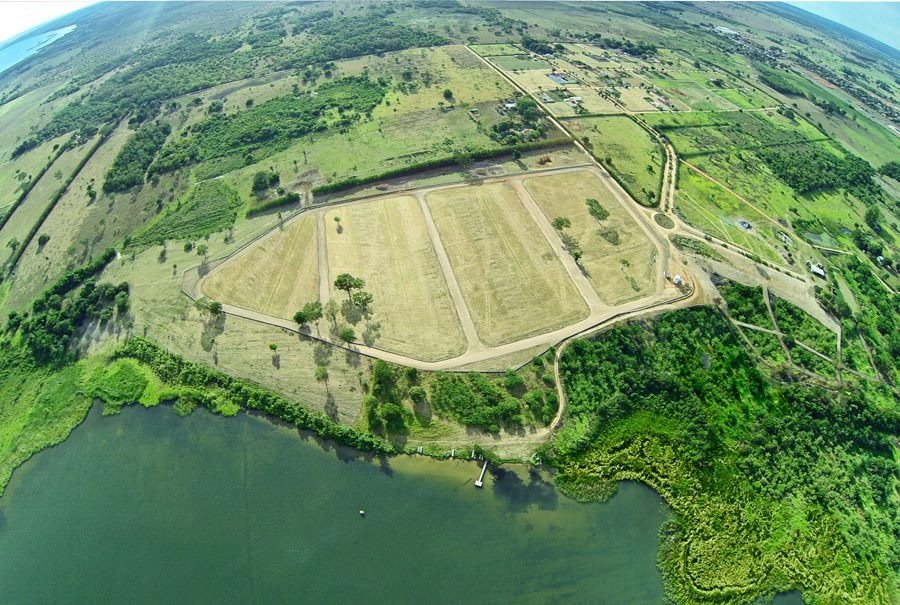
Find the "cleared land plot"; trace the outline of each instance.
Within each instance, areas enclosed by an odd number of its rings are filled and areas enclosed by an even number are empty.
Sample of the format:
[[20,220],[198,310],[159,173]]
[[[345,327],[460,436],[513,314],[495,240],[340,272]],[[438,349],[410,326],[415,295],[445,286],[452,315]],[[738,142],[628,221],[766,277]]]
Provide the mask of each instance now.
[[[656,249],[641,228],[616,199],[601,178],[588,170],[565,174],[530,178],[524,181],[525,187],[551,222],[556,217],[568,218],[572,225],[566,230],[581,243],[584,253],[581,262],[592,285],[604,302],[611,305],[620,304],[652,294],[655,286],[656,266]],[[586,202],[589,198],[597,200],[610,215],[600,222],[590,214]]]
[[625,106],[629,111],[659,111],[648,99],[652,95],[646,90],[637,86],[617,88],[619,102]]
[[705,88],[692,81],[679,81],[654,79],[653,82],[671,98],[678,99],[695,111],[722,110],[736,110],[737,106],[723,98],[711,90]]
[[[586,137],[589,141],[592,154],[609,168],[632,197],[644,205],[652,206],[658,203],[661,181],[664,165],[663,152],[659,144],[652,136],[631,119],[623,116],[584,118],[567,121],[573,133],[582,140]],[[612,162],[605,162],[608,157]]]
[[318,261],[316,243],[316,218],[311,215],[306,215],[281,230],[267,237],[213,271],[203,283],[202,288],[204,294],[212,299],[278,317],[288,319],[307,302],[318,300]]
[[589,113],[621,113],[621,109],[616,106],[612,101],[602,96],[591,88],[581,87],[569,87],[570,92],[574,95],[581,97],[581,106]]
[[522,49],[510,44],[500,43],[496,43],[494,44],[481,44],[471,45],[470,48],[478,54],[482,56],[487,57],[506,55],[522,55]]
[[500,56],[491,58],[492,62],[502,69],[508,71],[539,70],[545,70],[550,68],[550,64],[543,60],[533,58],[529,55],[523,55]]
[[[418,201],[409,195],[333,209],[325,215],[330,282],[340,273],[349,273],[366,281],[366,290],[374,295],[373,316],[369,322],[362,321],[357,327],[357,335],[367,342],[366,325],[370,326],[373,346],[426,361],[434,361],[457,356],[465,350],[466,344],[445,278],[432,245]],[[331,295],[339,302],[346,300],[346,293],[332,289]],[[334,218],[340,218],[341,233]]]
[[428,193],[427,200],[441,238],[481,340],[489,346],[495,346],[559,328],[586,317],[589,310],[556,255],[510,186],[504,183],[485,184]]

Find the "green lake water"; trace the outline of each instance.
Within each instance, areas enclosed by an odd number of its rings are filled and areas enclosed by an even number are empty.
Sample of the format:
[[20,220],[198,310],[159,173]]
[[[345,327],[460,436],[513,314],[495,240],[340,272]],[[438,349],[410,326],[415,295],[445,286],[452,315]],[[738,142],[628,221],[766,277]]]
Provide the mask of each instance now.
[[479,469],[473,462],[438,462],[414,456],[376,461],[247,414],[227,419],[199,411],[182,419],[169,408],[126,408],[117,416],[103,418],[96,407],[64,443],[37,455],[17,471],[0,501],[0,600],[4,603],[209,603],[290,602],[383,603],[590,603],[635,605],[662,602],[661,578],[656,567],[657,533],[668,512],[656,493],[638,484],[622,483],[618,494],[605,504],[581,505],[558,494],[547,477],[518,468],[487,479],[483,490],[472,487]]

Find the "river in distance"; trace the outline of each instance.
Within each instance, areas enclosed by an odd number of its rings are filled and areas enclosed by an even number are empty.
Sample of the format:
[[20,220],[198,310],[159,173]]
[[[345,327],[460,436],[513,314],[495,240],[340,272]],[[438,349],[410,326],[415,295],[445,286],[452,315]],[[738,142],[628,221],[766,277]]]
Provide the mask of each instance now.
[[633,605],[662,602],[662,582],[656,566],[659,528],[670,513],[657,494],[640,484],[622,483],[618,493],[605,504],[579,504],[557,493],[548,475],[513,467],[486,478],[483,490],[472,486],[481,468],[473,461],[440,462],[421,457],[370,458],[252,415],[222,418],[201,410],[181,419],[167,406],[147,410],[134,406],[113,417],[102,417],[97,406],[64,443],[38,454],[16,471],[0,503],[0,593],[3,603],[238,603],[263,602],[406,603],[593,603]]
[[69,26],[29,37],[8,45],[0,47],[0,73],[29,57],[35,54],[48,45],[71,32],[77,27],[74,24]]

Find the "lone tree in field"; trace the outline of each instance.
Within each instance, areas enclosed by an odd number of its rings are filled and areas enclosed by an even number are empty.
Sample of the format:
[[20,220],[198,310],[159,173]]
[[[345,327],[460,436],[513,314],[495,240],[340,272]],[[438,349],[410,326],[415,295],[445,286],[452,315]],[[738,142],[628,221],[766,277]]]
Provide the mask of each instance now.
[[219,316],[223,311],[222,303],[215,301],[210,301],[207,306],[208,311],[214,316]]
[[326,367],[322,366],[317,366],[315,372],[315,380],[319,382],[323,382],[325,386],[326,394],[328,394],[328,372]]
[[347,291],[348,299],[352,302],[351,290],[361,290],[365,285],[365,281],[359,278],[357,278],[348,273],[344,273],[339,275],[338,275],[334,282],[334,285],[336,289]]

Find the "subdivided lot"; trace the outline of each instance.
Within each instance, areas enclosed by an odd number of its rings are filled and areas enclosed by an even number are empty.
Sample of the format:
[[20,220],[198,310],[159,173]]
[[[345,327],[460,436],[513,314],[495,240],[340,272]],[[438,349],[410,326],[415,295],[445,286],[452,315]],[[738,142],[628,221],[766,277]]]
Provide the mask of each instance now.
[[644,205],[652,206],[658,203],[664,160],[663,150],[659,144],[651,135],[632,120],[623,116],[581,118],[566,121],[573,134],[583,141],[587,141],[591,153],[615,175],[632,197]]
[[288,319],[307,302],[319,300],[319,282],[315,215],[305,215],[282,229],[274,232],[214,270],[202,284],[203,293],[211,299],[281,318]]
[[[616,199],[600,177],[588,170],[562,174],[525,179],[525,187],[551,222],[557,217],[568,218],[572,225],[566,229],[582,246],[584,254],[580,261],[592,285],[604,302],[611,305],[620,304],[653,294],[655,287],[657,250],[642,229]],[[608,216],[600,222],[590,214],[587,199],[596,200]]]
[[[426,361],[445,359],[459,355],[465,350],[466,344],[445,278],[433,247],[419,202],[410,195],[334,208],[325,215],[325,222],[330,284],[338,274],[349,273],[366,281],[365,290],[374,295],[372,319],[358,323],[356,332],[360,338],[377,347]],[[334,290],[331,284],[333,297],[338,301],[346,300],[346,293]]]
[[478,54],[485,57],[491,57],[505,55],[520,55],[523,53],[522,49],[511,44],[501,43],[494,43],[492,44],[480,44],[470,45],[470,48]]
[[588,307],[566,272],[556,254],[533,221],[510,185],[504,182],[484,185],[454,188],[428,194],[427,201],[448,256],[481,340],[490,347],[553,330],[580,320],[588,315]]
[[[250,380],[290,398],[301,405],[327,414],[347,424],[354,424],[357,420],[363,393],[360,387],[360,372],[368,370],[364,358],[311,340],[266,324],[230,315],[215,317],[199,310],[181,292],[182,272],[173,272],[172,264],[185,268],[197,264],[197,254],[172,247],[164,264],[158,261],[158,247],[112,263],[101,279],[114,283],[128,281],[131,293],[130,315],[135,325],[134,332],[152,339],[168,350],[231,375]],[[328,374],[327,383],[316,379],[316,367],[325,366]],[[210,248],[222,249],[221,239],[210,240]],[[269,348],[272,343],[278,347],[274,352]],[[107,337],[104,342],[111,344],[115,341]]]

